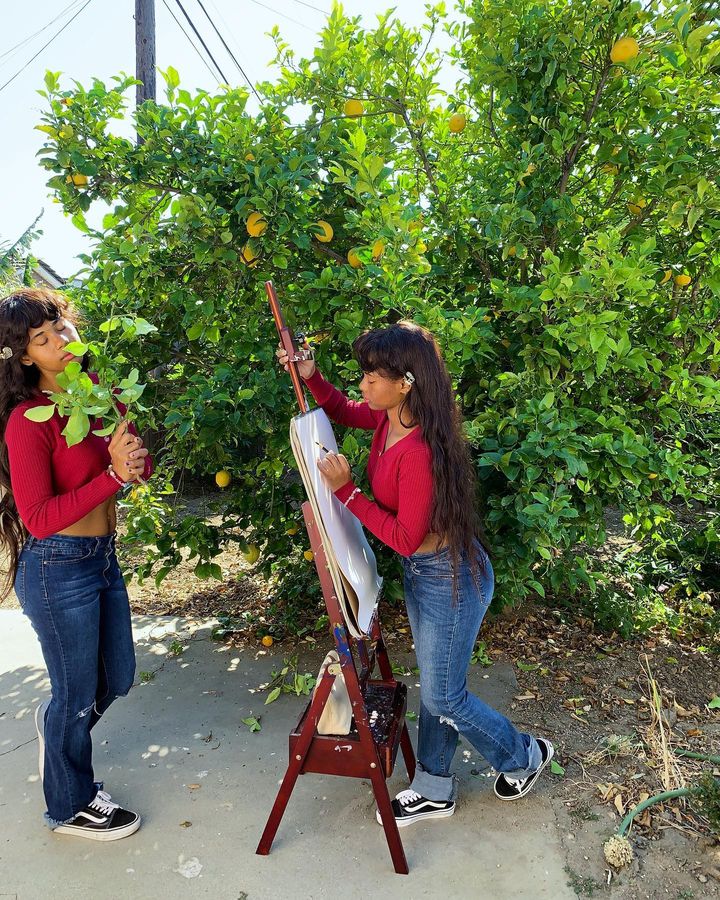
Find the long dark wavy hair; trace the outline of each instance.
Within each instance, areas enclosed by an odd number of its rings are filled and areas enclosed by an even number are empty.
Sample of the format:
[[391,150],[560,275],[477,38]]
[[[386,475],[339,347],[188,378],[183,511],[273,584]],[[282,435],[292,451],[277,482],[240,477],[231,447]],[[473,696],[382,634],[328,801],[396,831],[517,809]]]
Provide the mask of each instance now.
[[45,321],[55,321],[62,317],[77,324],[78,316],[68,299],[56,291],[42,288],[20,288],[0,301],[0,353],[7,348],[13,353],[9,358],[0,358],[0,493],[0,549],[6,556],[8,567],[0,576],[0,602],[6,598],[14,583],[20,553],[28,533],[19,517],[11,485],[8,452],[5,440],[5,431],[10,414],[17,405],[37,395],[41,373],[34,364],[26,365],[20,361],[27,347],[30,329],[39,328]]
[[388,327],[366,331],[354,341],[353,350],[362,372],[375,373],[394,380],[402,380],[409,371],[416,379],[399,407],[400,422],[406,427],[419,426],[424,439],[431,449],[433,463],[434,499],[430,530],[445,539],[450,549],[453,567],[456,572],[461,553],[467,556],[475,579],[479,568],[484,570],[484,556],[478,554],[473,542],[476,538],[489,554],[489,548],[480,516],[476,476],[470,455],[468,443],[462,431],[462,416],[452,388],[451,380],[436,340],[427,329],[404,319]]

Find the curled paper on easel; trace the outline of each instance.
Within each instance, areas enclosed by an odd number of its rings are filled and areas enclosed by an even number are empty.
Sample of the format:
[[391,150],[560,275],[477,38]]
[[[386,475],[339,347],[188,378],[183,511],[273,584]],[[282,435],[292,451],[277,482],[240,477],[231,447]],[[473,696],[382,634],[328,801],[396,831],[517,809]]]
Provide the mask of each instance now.
[[323,480],[317,466],[317,459],[324,454],[318,443],[333,452],[337,452],[337,445],[330,421],[322,409],[315,409],[291,419],[290,432],[291,445],[320,532],[335,590],[351,634],[355,637],[366,636],[377,603],[383,579],[378,575],[375,556],[367,541],[361,523],[333,494]]

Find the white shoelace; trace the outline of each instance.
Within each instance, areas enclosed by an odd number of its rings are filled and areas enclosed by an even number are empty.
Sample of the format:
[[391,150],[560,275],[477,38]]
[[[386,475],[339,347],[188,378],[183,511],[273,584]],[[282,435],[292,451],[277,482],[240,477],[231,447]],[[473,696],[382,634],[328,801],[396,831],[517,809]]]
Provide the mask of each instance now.
[[408,789],[397,794],[395,799],[399,802],[400,805],[404,807],[413,802],[422,799],[421,795],[412,789]]
[[106,816],[108,816],[115,810],[119,808],[119,804],[112,801],[110,794],[102,790],[98,790],[96,795],[89,805],[89,807],[101,813]]

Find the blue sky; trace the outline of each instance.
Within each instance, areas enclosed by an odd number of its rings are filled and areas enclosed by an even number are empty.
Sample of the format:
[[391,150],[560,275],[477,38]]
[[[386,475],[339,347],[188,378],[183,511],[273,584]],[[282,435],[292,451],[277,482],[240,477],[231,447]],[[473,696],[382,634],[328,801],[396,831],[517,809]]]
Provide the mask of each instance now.
[[[88,85],[94,76],[106,81],[121,71],[134,74],[134,0],[93,0],[82,10],[84,0],[33,0],[22,5],[22,15],[5,16],[0,43],[0,86],[6,82],[81,8],[79,15],[13,82],[0,91],[0,104],[6,125],[4,138],[0,143],[0,241],[15,240],[43,208],[42,234],[32,251],[67,278],[80,266],[75,255],[88,249],[88,239],[77,230],[48,196],[46,171],[39,167],[36,156],[43,137],[33,126],[39,124],[43,100],[36,92],[42,88],[45,70],[62,71],[69,84],[71,78]],[[326,13],[331,10],[331,0],[204,0],[204,5],[252,81],[272,78],[273,43],[267,34],[275,23],[298,55],[310,56]],[[179,72],[183,87],[215,90],[216,83],[171,16],[162,0],[156,0],[157,65],[163,69],[172,64]],[[377,15],[393,5],[398,18],[411,25],[424,20],[423,0],[346,0],[343,6],[347,15],[361,15],[369,28]],[[230,82],[241,83],[241,77],[195,0],[181,0]],[[10,49],[43,27],[67,8],[67,12],[47,29],[10,54]],[[189,31],[175,0],[166,3]],[[104,211],[98,208],[90,217],[97,222]],[[162,96],[162,79],[158,77],[158,95]],[[446,45],[445,35],[439,36],[440,45]]]

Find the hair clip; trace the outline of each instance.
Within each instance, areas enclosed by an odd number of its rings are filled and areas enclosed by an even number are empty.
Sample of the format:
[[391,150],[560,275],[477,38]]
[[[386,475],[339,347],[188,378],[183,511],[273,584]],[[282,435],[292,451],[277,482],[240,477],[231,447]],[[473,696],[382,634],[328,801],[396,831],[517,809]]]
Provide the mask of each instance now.
[[404,379],[405,380],[407,384],[411,385],[415,383],[415,378],[413,374],[409,371],[408,370],[405,374]]
[[4,346],[0,352],[0,357],[4,360],[10,359],[14,355],[12,349],[8,346]]

